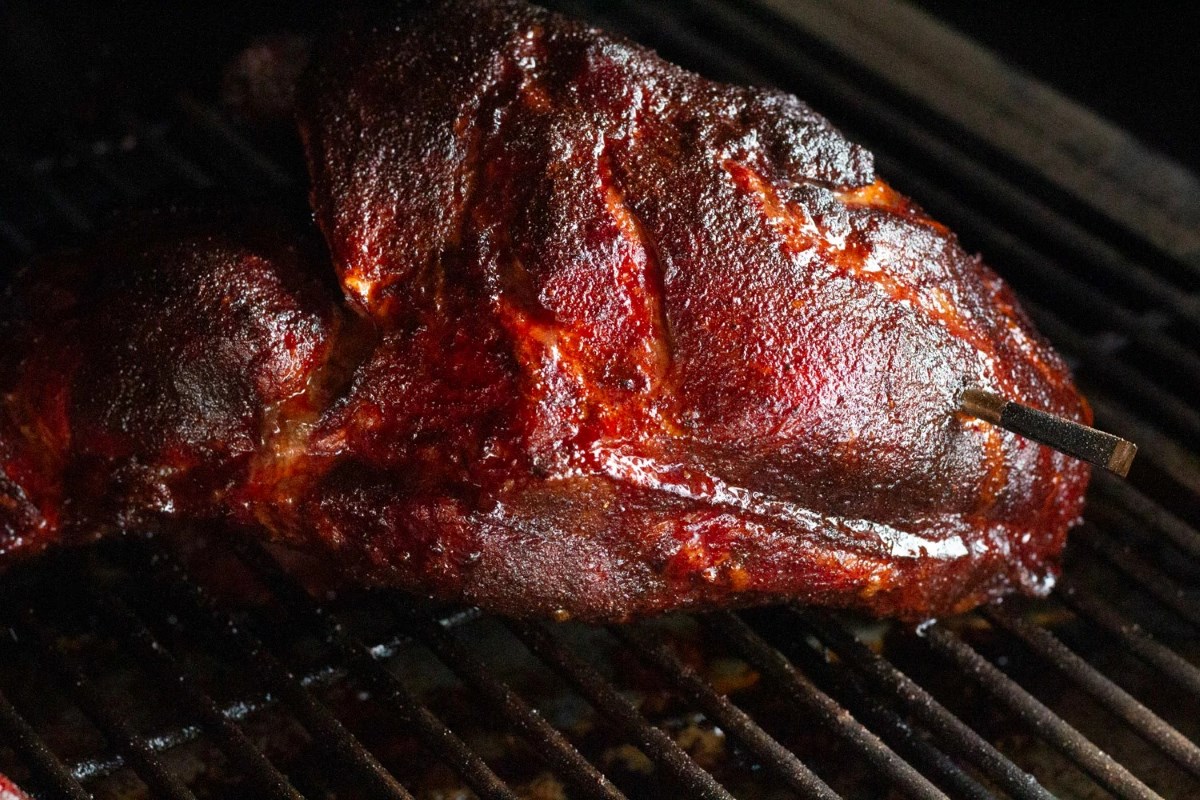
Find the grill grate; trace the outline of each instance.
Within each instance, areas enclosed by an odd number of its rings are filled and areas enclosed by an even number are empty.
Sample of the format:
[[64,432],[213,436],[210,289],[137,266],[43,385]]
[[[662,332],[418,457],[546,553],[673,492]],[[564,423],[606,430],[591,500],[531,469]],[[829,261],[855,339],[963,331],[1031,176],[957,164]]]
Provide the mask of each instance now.
[[[1115,223],[995,145],[913,100],[812,32],[760,3],[670,0],[652,8],[627,0],[606,3],[565,0],[554,4],[636,37],[675,60],[721,78],[783,86],[803,97],[877,154],[881,172],[958,231],[1017,287],[1038,324],[1071,358],[1102,423],[1143,445],[1132,484],[1097,475],[1086,522],[1073,536],[1063,581],[1047,602],[1017,602],[914,632],[815,610],[773,609],[600,630],[497,621],[477,614],[433,608],[387,593],[316,600],[255,545],[212,543],[213,552],[267,595],[261,605],[235,608],[167,542],[118,542],[49,559],[5,578],[0,618],[11,631],[0,666],[0,767],[44,797],[388,797],[433,797],[459,786],[483,798],[566,797],[968,797],[1188,797],[1200,794],[1200,568],[1200,532],[1189,522],[1200,509],[1200,415],[1188,401],[1200,387],[1200,274],[1194,264],[1133,228]],[[0,253],[10,262],[87,237],[108,209],[201,191],[283,200],[304,215],[302,181],[285,153],[276,158],[205,101],[187,97],[153,124],[134,121],[114,137],[55,132],[62,156],[29,163],[15,153],[0,154]],[[705,751],[703,735],[719,743],[719,757]]]

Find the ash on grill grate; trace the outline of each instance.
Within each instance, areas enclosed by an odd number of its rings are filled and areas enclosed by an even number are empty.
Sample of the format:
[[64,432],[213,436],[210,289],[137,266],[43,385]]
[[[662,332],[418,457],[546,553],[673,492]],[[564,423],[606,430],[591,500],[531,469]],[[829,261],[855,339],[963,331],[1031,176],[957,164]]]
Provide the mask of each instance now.
[[[53,557],[6,575],[0,589],[0,724],[0,769],[43,797],[591,797],[1136,797],[1200,795],[1200,534],[1190,522],[1200,511],[1200,418],[1190,400],[1200,388],[1200,273],[1135,227],[1113,225],[1021,159],[944,111],[937,114],[847,51],[836,23],[850,3],[833,2],[799,17],[770,0],[744,4],[713,0],[593,3],[565,1],[555,4],[638,38],[674,60],[722,78],[780,85],[802,96],[878,154],[881,172],[956,229],[1018,288],[1042,329],[1072,358],[1102,423],[1144,445],[1131,484],[1097,479],[1085,526],[1073,537],[1060,590],[1043,602],[1018,602],[918,631],[819,612],[779,609],[702,618],[680,616],[611,632],[579,626],[512,626],[474,613],[427,607],[392,593],[351,591],[313,598],[261,552],[224,543],[125,542]],[[191,95],[144,122],[134,114],[107,131],[52,131],[52,156],[0,151],[0,261],[14,266],[30,254],[84,239],[115,208],[213,194],[260,197],[307,215],[296,152],[255,134]]]

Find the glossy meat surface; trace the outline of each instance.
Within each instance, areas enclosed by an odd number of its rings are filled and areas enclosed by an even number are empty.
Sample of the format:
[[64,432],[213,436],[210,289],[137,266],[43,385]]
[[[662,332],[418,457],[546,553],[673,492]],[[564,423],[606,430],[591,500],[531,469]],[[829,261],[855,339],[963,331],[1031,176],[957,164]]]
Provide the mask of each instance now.
[[180,212],[134,219],[87,251],[50,257],[31,264],[5,299],[3,338],[13,344],[0,359],[0,386],[5,400],[0,422],[0,554],[11,560],[61,540],[77,541],[156,524],[165,518],[221,518],[246,495],[254,468],[270,454],[281,433],[311,413],[309,390],[313,371],[326,357],[338,318],[333,291],[318,281],[300,236],[268,221],[224,214]]
[[[448,0],[413,4],[391,24],[346,34],[320,52],[298,95],[298,113],[313,180],[312,202],[347,302],[340,314],[288,251],[255,252],[257,294],[235,326],[218,304],[196,304],[173,346],[112,315],[89,312],[67,326],[41,319],[23,324],[26,340],[54,330],[62,342],[34,341],[3,366],[7,414],[0,419],[4,547],[13,551],[40,523],[44,542],[71,526],[53,517],[70,495],[82,521],[140,522],[145,516],[221,516],[337,561],[361,579],[476,604],[501,612],[615,620],[673,609],[796,600],[916,618],[958,610],[1012,590],[1045,591],[1087,485],[1086,466],[956,411],[961,390],[974,385],[1077,420],[1090,416],[1061,361],[1030,327],[1007,287],[948,232],[875,176],[871,158],[801,102],[780,92],[714,84],[664,62],[647,50],[521,3]],[[238,346],[208,369],[221,389],[212,426],[189,417],[193,393],[176,391],[181,353],[201,333]],[[155,251],[167,286],[191,287],[187,264],[210,263],[212,282],[233,281],[243,229],[229,231],[218,259],[192,239],[179,268],[169,251]],[[148,317],[176,291],[112,296]],[[97,391],[103,374],[130,388]],[[58,374],[38,360],[81,364]]]
[[689,605],[788,597],[915,615],[961,607],[1011,587],[1039,588],[1081,504],[1086,467],[954,411],[962,388],[979,384],[1075,419],[1087,416],[1062,364],[1029,327],[1006,287],[946,232],[875,177],[871,157],[790,95],[705,82],[638,47],[518,3],[449,2],[418,10],[395,27],[348,36],[326,53],[301,96],[301,123],[314,179],[313,202],[348,298],[384,330],[384,342],[322,425],[331,447],[351,456],[318,487],[313,519],[342,535],[372,540],[371,574],[515,612],[540,609],[609,617]]

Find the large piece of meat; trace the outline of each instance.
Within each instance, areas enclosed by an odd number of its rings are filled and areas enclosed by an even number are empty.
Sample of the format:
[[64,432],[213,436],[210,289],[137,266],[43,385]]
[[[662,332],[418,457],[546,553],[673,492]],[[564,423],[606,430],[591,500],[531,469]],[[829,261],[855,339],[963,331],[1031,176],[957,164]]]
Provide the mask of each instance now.
[[637,46],[519,2],[452,1],[410,4],[388,24],[344,35],[320,52],[298,95],[300,126],[313,178],[312,199],[346,302],[332,285],[332,272],[293,235],[253,221],[165,221],[125,231],[84,254],[36,265],[10,298],[12,349],[0,359],[0,548],[9,560],[56,540],[207,516],[335,560],[360,579],[511,612],[613,620],[672,609],[795,600],[917,618],[962,609],[1011,590],[1045,591],[1068,528],[1081,514],[1087,467],[957,411],[962,390],[976,386],[1082,422],[1090,416],[1061,360],[1032,329],[1006,286],[946,230],[875,176],[871,157],[791,95],[707,82]]

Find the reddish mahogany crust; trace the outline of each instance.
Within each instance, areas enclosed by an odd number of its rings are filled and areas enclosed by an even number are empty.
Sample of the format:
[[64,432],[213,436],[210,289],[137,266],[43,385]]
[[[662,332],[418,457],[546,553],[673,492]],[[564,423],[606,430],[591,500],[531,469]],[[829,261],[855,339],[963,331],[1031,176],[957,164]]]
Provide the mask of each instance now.
[[[8,395],[0,444],[12,512],[0,511],[11,543],[61,510],[60,470],[100,482],[89,498],[122,497],[117,524],[152,514],[223,515],[343,564],[360,578],[514,614],[556,614],[610,621],[673,609],[796,600],[917,618],[966,608],[1007,591],[1045,591],[1069,527],[1081,514],[1087,467],[955,410],[962,388],[975,385],[1077,420],[1090,416],[1061,361],[1032,329],[1006,286],[939,225],[875,176],[871,158],[793,96],[703,81],[636,46],[519,2],[446,1],[412,5],[393,25],[346,34],[320,54],[298,94],[298,112],[313,179],[312,202],[351,310],[344,319],[293,280],[295,254],[255,251],[271,300],[248,308],[247,335],[226,330],[228,315],[218,304],[188,305],[194,316],[136,352],[155,355],[133,392],[93,392],[78,411],[57,399],[138,371],[128,348],[150,340],[126,323],[36,321],[21,336],[61,330],[62,343],[32,342],[3,376],[33,374]],[[249,361],[219,361],[212,374],[232,384],[217,427],[176,421],[191,395],[172,394],[180,349],[219,330]],[[166,504],[151,491],[109,487],[130,459],[138,471],[175,476]],[[56,383],[36,366],[43,359],[82,364]],[[303,344],[293,357],[271,357],[287,336]],[[206,258],[203,243],[192,241],[184,261]],[[170,272],[175,255],[164,241],[158,263]],[[136,307],[152,318],[161,290]],[[191,286],[188,269],[161,286]],[[244,257],[223,249],[218,266]]]
[[7,296],[8,341],[16,341],[0,372],[5,401],[0,421],[0,550],[7,558],[63,539],[75,541],[155,523],[160,517],[209,518],[224,516],[225,505],[245,492],[251,466],[271,450],[277,431],[308,411],[310,378],[327,353],[338,316],[332,295],[315,277],[301,236],[264,221],[232,215],[178,213],[134,220],[84,253],[55,256],[32,263]]
[[871,158],[793,96],[709,82],[664,62],[645,49],[523,4],[464,0],[423,5],[395,25],[348,35],[322,55],[300,95],[300,119],[314,181],[312,199],[348,298],[387,333],[346,398],[323,419],[320,438],[342,462],[318,487],[302,521],[368,555],[362,568],[375,578],[516,613],[558,610],[606,619],[673,608],[786,597],[916,616],[963,607],[1010,588],[1040,589],[1081,505],[1087,468],[953,410],[964,386],[986,386],[1080,420],[1087,415],[1062,363],[1033,332],[1006,287],[938,225],[875,178]]

